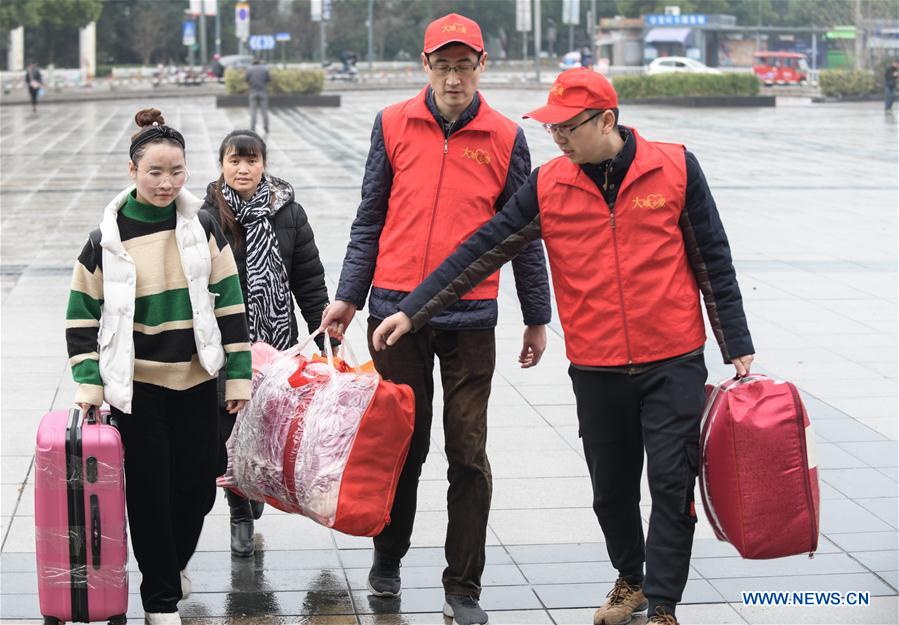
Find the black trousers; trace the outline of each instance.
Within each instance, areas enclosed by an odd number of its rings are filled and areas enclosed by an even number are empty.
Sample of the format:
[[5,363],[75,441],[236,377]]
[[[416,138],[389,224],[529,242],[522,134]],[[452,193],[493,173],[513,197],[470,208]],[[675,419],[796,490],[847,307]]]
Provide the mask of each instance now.
[[126,502],[133,549],[143,580],[140,588],[144,612],[175,612],[181,596],[180,574],[195,551],[206,515],[214,504],[216,471],[221,457],[216,390],[216,380],[182,391],[176,391],[149,384],[135,383],[131,415],[112,408],[112,415],[116,418],[125,449]]
[[[681,598],[688,576],[696,518],[694,503],[694,487],[698,469],[698,450],[700,421],[705,399],[704,389],[707,373],[702,354],[668,363],[638,374],[584,370],[571,367],[569,371],[576,396],[579,427],[593,488],[593,507],[606,541],[610,560],[621,576],[633,583],[642,581],[651,615],[659,604],[674,609]],[[645,448],[648,478],[652,504],[648,534],[644,542],[640,508],[640,485]]]
[[429,327],[403,337],[387,351],[373,351],[370,337],[380,321],[369,319],[369,347],[376,369],[386,379],[411,386],[415,395],[415,425],[409,453],[400,477],[391,513],[391,522],[374,540],[375,550],[389,557],[402,558],[409,550],[417,504],[417,489],[422,468],[429,450],[434,391],[433,372],[435,357],[439,359],[444,395],[443,420],[446,452],[449,465],[447,476],[449,483],[447,494],[448,525],[445,546],[447,566],[443,574],[443,586],[447,593],[479,597],[485,560],[485,542],[492,491],[492,475],[486,452],[487,422],[487,407],[495,364],[495,339],[493,330],[442,331]]

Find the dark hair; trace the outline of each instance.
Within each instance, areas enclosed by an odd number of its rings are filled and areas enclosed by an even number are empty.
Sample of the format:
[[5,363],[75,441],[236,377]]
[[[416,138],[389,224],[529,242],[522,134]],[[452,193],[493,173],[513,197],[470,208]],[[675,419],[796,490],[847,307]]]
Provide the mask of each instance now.
[[[230,152],[242,157],[261,157],[264,166],[267,161],[266,144],[260,135],[250,130],[234,130],[224,137],[219,149],[219,164],[223,164],[225,158]],[[224,230],[231,234],[236,249],[243,243],[243,228],[237,221],[232,209],[224,197],[222,186],[225,182],[222,174],[215,185],[215,197],[218,207],[220,221]]]
[[612,112],[614,116],[614,125],[617,127],[619,120],[619,110],[616,106],[616,108],[602,109],[588,109],[587,111],[590,116],[596,113],[603,113],[608,110]]
[[446,44],[430,52],[425,55],[429,64],[431,55],[445,50],[450,47],[460,45],[467,47],[472,53],[476,55],[477,59],[476,63],[479,64],[481,59],[483,55],[483,52],[478,52],[463,42],[454,41]]
[[[142,109],[136,113],[134,118],[136,125],[141,129],[131,136],[132,145],[137,138],[155,123],[160,127],[165,126],[165,120],[160,110],[152,108]],[[167,143],[177,147],[184,151],[183,138],[180,142],[174,135],[181,136],[174,129],[170,129],[174,132],[169,136],[161,136],[148,140],[132,151],[130,155],[132,161],[136,166],[144,154],[148,146],[159,143]]]

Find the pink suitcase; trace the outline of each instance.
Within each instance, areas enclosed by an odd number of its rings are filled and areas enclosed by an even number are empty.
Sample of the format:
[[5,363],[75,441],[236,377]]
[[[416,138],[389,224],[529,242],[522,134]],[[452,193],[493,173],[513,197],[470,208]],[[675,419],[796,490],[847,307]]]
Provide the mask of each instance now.
[[700,446],[701,450],[700,490],[706,513],[717,537],[734,545],[742,557],[749,559],[765,559],[807,553],[811,556],[817,548],[819,529],[819,492],[813,433],[807,413],[794,384],[754,374],[741,379],[729,379],[716,386],[707,386],[708,398],[702,422]]
[[68,411],[52,411],[42,418],[37,435],[35,466],[35,505],[36,551],[40,609],[47,625],[68,621],[85,623],[108,620],[111,625],[125,624],[128,599],[127,544],[125,506],[123,447],[118,430],[108,423],[108,414],[96,415],[93,410],[84,421],[78,408]]

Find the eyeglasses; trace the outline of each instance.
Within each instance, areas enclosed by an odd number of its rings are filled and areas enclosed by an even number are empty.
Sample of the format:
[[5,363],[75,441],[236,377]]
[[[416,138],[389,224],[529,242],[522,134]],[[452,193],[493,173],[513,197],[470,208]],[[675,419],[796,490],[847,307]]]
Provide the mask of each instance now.
[[578,128],[586,124],[597,117],[601,115],[604,111],[596,112],[583,121],[573,126],[567,126],[555,124],[543,124],[544,129],[551,135],[557,135],[564,138],[570,137],[573,132]]
[[162,186],[166,180],[170,181],[175,186],[183,185],[189,177],[189,171],[179,169],[168,173],[160,170],[144,170],[138,169],[139,172],[145,175],[151,186],[156,187]]
[[450,64],[441,62],[432,65],[428,59],[428,66],[436,75],[443,77],[447,77],[453,70],[459,78],[466,78],[472,75],[479,66],[479,63],[475,63],[463,62],[456,66],[451,66]]

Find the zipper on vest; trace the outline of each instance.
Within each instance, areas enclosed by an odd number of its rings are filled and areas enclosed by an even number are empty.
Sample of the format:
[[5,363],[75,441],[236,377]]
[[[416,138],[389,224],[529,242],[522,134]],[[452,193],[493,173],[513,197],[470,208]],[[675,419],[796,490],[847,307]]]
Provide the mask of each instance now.
[[448,135],[445,136],[443,152],[437,185],[437,189],[428,228],[428,233],[426,241],[426,247],[423,268],[422,266],[421,281],[422,283],[427,276],[430,256],[432,235],[433,235],[433,229],[440,192],[445,165],[446,157],[448,153]]
[[617,243],[616,224],[614,208],[610,206],[609,210],[613,243],[613,248],[615,259],[615,265],[623,323],[628,363],[629,366],[633,364],[628,325],[623,294],[623,284],[621,275],[618,248]]

